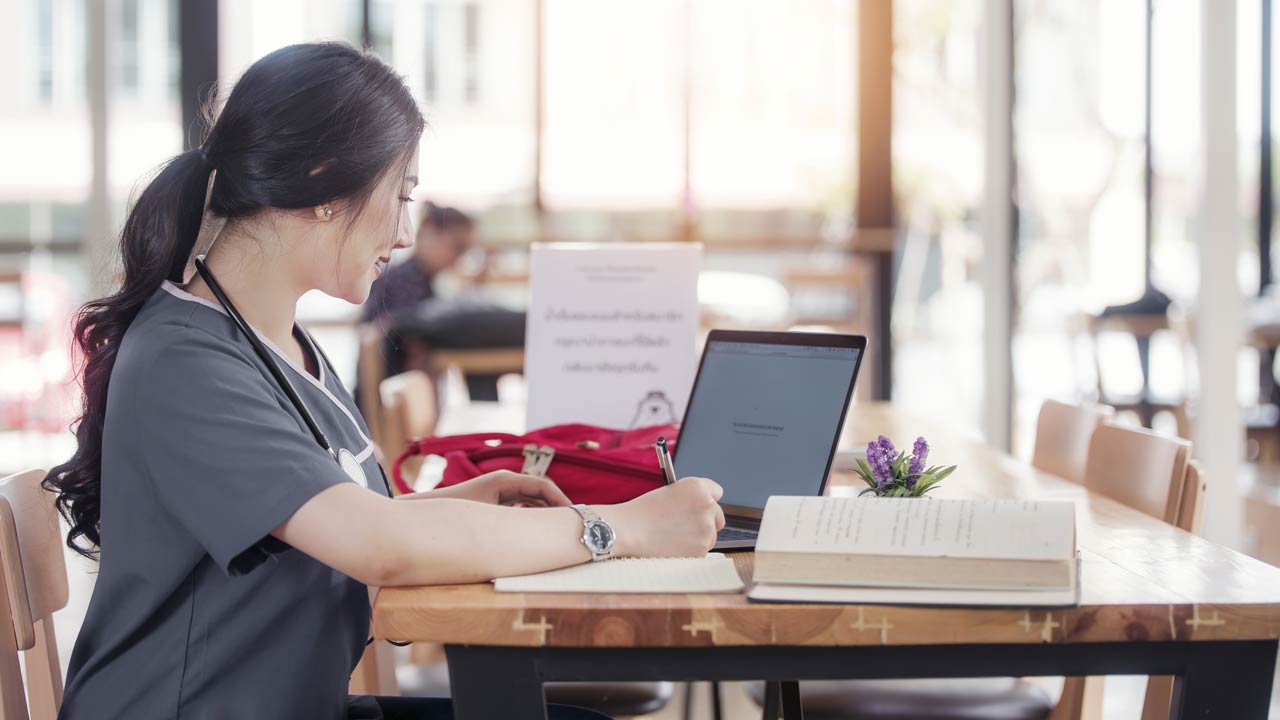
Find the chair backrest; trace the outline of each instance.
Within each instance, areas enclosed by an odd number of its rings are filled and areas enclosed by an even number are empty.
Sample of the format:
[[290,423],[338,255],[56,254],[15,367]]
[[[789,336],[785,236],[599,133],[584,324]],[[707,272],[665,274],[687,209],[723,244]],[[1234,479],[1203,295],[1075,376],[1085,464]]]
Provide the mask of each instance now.
[[1110,406],[1094,404],[1074,405],[1047,399],[1041,406],[1037,422],[1035,441],[1031,463],[1036,468],[1059,476],[1077,483],[1083,483],[1090,442],[1095,429],[1108,421],[1114,412]]
[[[15,636],[11,622],[0,622],[0,720],[25,720],[29,718],[21,669]],[[0,573],[0,617],[11,615],[7,585],[4,581],[3,573]]]
[[490,374],[499,375],[507,373],[524,373],[524,347],[496,347],[495,348],[433,349],[429,357],[429,362],[434,373],[442,373],[455,366],[463,374]]
[[68,605],[68,582],[60,528],[53,495],[40,486],[47,473],[42,470],[30,470],[0,480],[0,572],[3,576],[16,650],[24,651],[26,659],[27,689],[32,717],[42,720],[55,717],[62,698],[62,678],[52,619],[54,613]]
[[1187,440],[1159,435],[1145,429],[1102,424],[1094,432],[1090,443],[1084,478],[1084,486],[1147,514],[1173,524],[1177,523],[1181,510],[1184,485],[1191,445]]
[[1203,508],[1207,492],[1207,482],[1199,462],[1190,459],[1187,464],[1186,472],[1179,509],[1175,525],[1182,529],[1197,535],[1201,533],[1204,513]]
[[[438,409],[433,382],[424,371],[412,370],[383,380],[379,388],[382,407],[382,448],[389,462],[397,456],[413,438],[434,436],[438,421]],[[409,458],[401,469],[407,477],[413,477],[421,463],[421,458]]]

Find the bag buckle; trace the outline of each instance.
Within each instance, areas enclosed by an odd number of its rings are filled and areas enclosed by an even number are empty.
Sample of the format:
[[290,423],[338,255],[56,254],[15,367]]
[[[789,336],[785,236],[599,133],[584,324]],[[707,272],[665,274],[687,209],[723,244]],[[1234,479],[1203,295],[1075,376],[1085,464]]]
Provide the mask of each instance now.
[[548,446],[541,446],[531,443],[524,446],[522,452],[524,460],[521,473],[537,477],[545,477],[546,472],[555,455],[555,449]]

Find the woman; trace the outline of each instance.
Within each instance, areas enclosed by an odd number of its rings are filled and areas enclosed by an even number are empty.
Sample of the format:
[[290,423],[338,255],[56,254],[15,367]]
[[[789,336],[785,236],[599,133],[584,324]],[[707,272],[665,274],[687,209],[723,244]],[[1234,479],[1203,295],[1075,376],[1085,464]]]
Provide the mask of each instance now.
[[[61,718],[310,718],[379,717],[379,706],[345,695],[349,676],[366,644],[371,614],[367,587],[468,582],[571,565],[608,552],[602,539],[614,531],[613,555],[698,555],[709,549],[723,518],[715,504],[721,490],[708,479],[689,478],[622,505],[577,510],[547,481],[508,473],[492,473],[443,491],[390,500],[364,424],[326,360],[293,318],[296,301],[312,288],[359,304],[395,247],[408,247],[406,203],[417,173],[417,148],[424,121],[401,80],[375,57],[337,43],[284,47],[256,62],[237,83],[203,145],[170,161],[139,196],[122,230],[123,285],[116,293],[84,306],[75,333],[85,356],[83,415],[76,428],[78,451],[46,479],[71,527],[67,544],[100,561],[94,594],[71,659]],[[207,203],[208,214],[226,222],[199,274],[183,282]],[[411,708],[384,701],[384,717],[448,717],[448,703],[425,701]],[[233,306],[248,325],[237,326]],[[583,717],[560,708],[559,717]]]

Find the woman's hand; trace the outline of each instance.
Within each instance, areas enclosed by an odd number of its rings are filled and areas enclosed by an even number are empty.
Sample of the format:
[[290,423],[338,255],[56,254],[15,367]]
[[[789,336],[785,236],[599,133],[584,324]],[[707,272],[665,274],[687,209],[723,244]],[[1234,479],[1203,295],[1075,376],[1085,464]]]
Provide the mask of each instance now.
[[704,555],[714,546],[717,533],[725,526],[725,518],[718,502],[724,491],[716,482],[705,478],[688,477],[619,505],[594,507],[597,513],[614,527],[617,537],[615,554],[643,557],[695,557]]
[[491,504],[524,507],[553,507],[568,506],[572,503],[555,484],[547,479],[500,469],[455,485],[409,496],[413,498],[446,498],[462,499]]

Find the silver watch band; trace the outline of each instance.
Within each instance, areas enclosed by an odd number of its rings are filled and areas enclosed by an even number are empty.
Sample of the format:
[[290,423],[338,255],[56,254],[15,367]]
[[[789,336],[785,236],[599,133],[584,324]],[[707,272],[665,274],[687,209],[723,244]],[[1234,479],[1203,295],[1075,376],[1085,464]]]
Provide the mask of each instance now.
[[581,543],[591,552],[593,561],[608,559],[612,556],[612,539],[607,549],[600,551],[589,542],[589,536],[592,525],[597,524],[604,525],[612,536],[613,531],[611,526],[589,507],[582,504],[570,505],[581,517],[583,521],[583,534],[580,539]]

